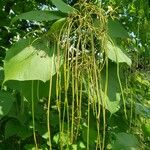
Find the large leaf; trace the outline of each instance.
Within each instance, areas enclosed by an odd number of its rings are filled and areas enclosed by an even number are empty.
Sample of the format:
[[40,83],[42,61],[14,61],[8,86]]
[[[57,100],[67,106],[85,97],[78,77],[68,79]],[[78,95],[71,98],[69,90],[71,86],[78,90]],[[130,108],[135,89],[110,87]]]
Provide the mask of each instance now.
[[38,10],[40,11],[36,10],[38,11],[32,11],[24,13],[21,14],[13,18],[12,23],[16,22],[18,19],[22,19],[32,21],[38,21],[40,22],[45,21],[49,21],[56,20],[62,18],[62,16],[56,11],[44,11]]
[[0,119],[8,113],[11,108],[13,103],[15,99],[12,95],[7,92],[3,91],[0,91]]
[[29,40],[21,40],[10,49],[9,50],[6,57],[4,66],[5,76],[5,80],[3,81],[12,80],[17,80],[21,81],[30,80],[40,80],[44,82],[45,82],[50,79],[50,76],[55,74],[56,72],[56,67],[55,62],[57,58],[53,47],[51,47],[47,46],[47,41],[44,39],[38,40],[31,45],[29,42],[31,40],[27,39]]
[[[105,107],[109,112],[113,114],[114,113],[118,111],[120,107],[120,96],[121,90],[120,92],[120,87],[117,75],[117,65],[115,63],[111,63],[110,61],[108,69],[108,91],[105,95],[105,87],[106,75],[106,71],[105,67],[101,73],[101,79],[99,80],[99,84],[100,84],[102,88],[99,89],[99,94],[101,94],[101,97],[105,105]],[[96,91],[93,84],[91,83],[89,88],[88,83],[89,82],[85,80],[87,79],[83,80],[84,86],[85,84],[86,92],[90,91],[90,95],[91,99],[93,99],[97,100],[97,97],[94,95],[96,95]],[[102,103],[101,104],[102,106]]]
[[51,0],[54,5],[61,11],[64,13],[66,13],[70,14],[75,12],[75,9],[69,5],[68,5],[61,0]]
[[114,20],[110,19],[108,21],[108,32],[111,37],[118,38],[116,37],[124,38],[128,38],[128,36],[129,38],[128,33],[122,25],[118,20]]
[[22,39],[20,40],[13,45],[7,52],[5,59],[5,61],[7,61],[11,59],[13,57],[19,53],[28,46],[31,45],[31,44],[33,40],[34,39]]
[[109,59],[115,62],[119,63],[123,63],[123,62],[129,65],[130,66],[131,66],[131,62],[132,63],[130,58],[124,53],[123,52],[119,47],[114,44],[113,44],[110,42],[108,42],[107,45],[107,54]]
[[[114,113],[118,111],[120,107],[119,102],[120,104],[120,96],[121,90],[120,92],[120,87],[117,75],[117,65],[115,63],[111,63],[111,61],[108,66],[108,91],[106,97],[106,109],[107,109],[112,113]],[[101,81],[103,89],[104,92],[105,87],[106,77],[106,69],[104,68],[101,75],[102,75],[102,79]],[[103,97],[103,99],[105,95],[102,91]],[[121,71],[120,73],[120,77],[122,77]]]
[[[90,125],[89,132],[89,143],[90,147],[94,147],[96,144],[97,136],[97,132],[96,128],[95,128],[91,126]],[[82,130],[82,137],[84,142],[86,143],[87,141],[87,133],[88,135],[87,130],[88,130],[87,127],[83,127]]]
[[[41,81],[22,81],[10,80],[12,81],[8,81],[4,84],[8,87],[15,90],[19,91],[29,102],[31,101],[32,89],[32,83],[33,85],[33,96],[34,102],[38,102],[36,101],[44,97],[47,97],[49,93],[49,83],[50,85],[49,81],[48,81],[44,83]],[[51,98],[55,98],[56,90],[55,91],[56,87],[56,77],[54,74],[52,82],[52,91]]]
[[113,95],[117,94],[116,95],[116,99],[114,100],[111,99],[113,98],[108,95],[105,95],[103,91],[102,93],[102,96],[103,100],[107,100],[106,101],[105,105],[106,103],[106,109],[109,110],[110,113],[112,114],[116,112],[120,109],[120,103],[119,105],[120,101],[120,94],[115,92],[114,94],[110,93]]
[[52,37],[55,37],[57,40],[59,37],[59,35],[62,28],[66,21],[66,18],[62,18],[53,23],[48,32],[48,35]]
[[96,118],[92,115],[94,114],[90,114],[89,129],[89,133],[88,132],[88,124],[86,121],[82,126],[82,138],[85,144],[86,142],[87,144],[87,134],[89,134],[89,139],[89,143],[90,149],[95,149],[95,147],[97,139],[98,134],[97,129]]
[[133,135],[125,133],[121,132],[123,133],[118,133],[116,136],[117,139],[114,144],[112,150],[138,150],[139,143],[138,142],[138,141]]
[[32,131],[31,131],[26,127],[20,124],[18,120],[10,120],[6,123],[5,130],[5,139],[6,139],[14,135],[16,135],[22,138],[23,139],[24,139],[32,135]]

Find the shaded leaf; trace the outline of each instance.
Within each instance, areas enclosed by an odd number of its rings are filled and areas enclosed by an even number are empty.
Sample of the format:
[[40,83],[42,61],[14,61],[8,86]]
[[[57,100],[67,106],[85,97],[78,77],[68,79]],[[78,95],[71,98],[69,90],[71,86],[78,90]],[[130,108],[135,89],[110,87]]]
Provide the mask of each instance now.
[[[48,81],[44,83],[41,81],[22,81],[10,80],[12,81],[7,81],[5,84],[6,86],[10,88],[18,91],[21,92],[21,93],[30,103],[32,91],[32,83],[33,85],[33,96],[34,102],[38,102],[36,101],[44,97],[47,97],[49,93],[49,83],[50,85],[49,81]],[[56,87],[56,78],[57,77],[53,76],[52,87],[52,93],[51,97],[54,98],[55,98],[56,90],[55,91]]]
[[116,113],[115,115],[111,115],[111,116],[108,120],[108,125],[111,129],[111,133],[112,133],[126,132],[127,131],[129,127],[127,123],[126,122],[125,116],[120,113],[121,112]]
[[[114,113],[118,111],[120,107],[120,96],[121,90],[120,92],[120,87],[117,75],[117,64],[113,63],[110,62],[108,66],[108,90],[106,98],[106,109],[110,111],[112,113]],[[102,82],[103,92],[105,88],[106,74],[106,69],[104,68],[102,72],[102,77],[101,84]],[[120,78],[122,78],[122,75],[120,71]],[[102,91],[103,96],[104,98],[104,94]]]
[[1,85],[4,79],[4,71],[2,67],[0,67],[0,85]]
[[48,32],[48,35],[53,37],[54,35],[57,39],[59,36],[59,34],[62,28],[66,21],[66,18],[62,18],[53,23]]
[[11,23],[13,23],[20,19],[22,19],[32,21],[40,21],[38,22],[47,21],[51,21],[56,20],[62,18],[62,16],[56,11],[44,11],[38,10],[40,11],[36,10],[38,11],[32,11],[24,13],[21,14],[13,18]]
[[97,132],[96,120],[94,116],[91,114],[90,114],[89,129],[89,133],[88,132],[88,127],[87,122],[83,124],[82,129],[82,138],[85,143],[87,143],[87,134],[89,134],[89,146],[91,147],[91,149],[95,147],[97,140],[98,133]]
[[0,119],[6,115],[7,115],[7,114],[11,108],[13,104],[13,103],[15,100],[15,98],[9,93],[4,91],[0,91]]
[[116,37],[124,38],[128,38],[128,36],[129,38],[128,33],[124,28],[121,23],[117,20],[115,20],[109,19],[108,22],[108,32],[111,37],[118,38]]
[[24,126],[19,123],[19,121],[15,120],[10,120],[6,123],[5,130],[5,139],[6,139],[12,136],[16,135],[22,138],[23,139],[24,139],[32,135],[32,131],[30,131]]
[[138,142],[138,141],[133,135],[125,133],[121,132],[123,133],[119,133],[116,135],[116,139],[117,139],[113,145],[112,148],[112,150],[138,150],[139,143]]
[[[93,147],[94,146],[96,145],[97,135],[97,130],[91,126],[90,125],[89,132],[89,145]],[[87,127],[83,127],[82,132],[82,137],[84,142],[86,143],[87,141],[87,133],[88,135],[87,131]]]

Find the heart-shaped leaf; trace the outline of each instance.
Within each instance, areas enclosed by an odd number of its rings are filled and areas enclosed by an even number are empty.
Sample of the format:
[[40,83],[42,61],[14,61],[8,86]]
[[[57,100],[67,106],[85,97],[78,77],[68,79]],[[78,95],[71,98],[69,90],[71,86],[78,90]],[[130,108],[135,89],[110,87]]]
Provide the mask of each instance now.
[[107,54],[109,59],[117,63],[123,63],[123,62],[129,65],[130,67],[132,63],[130,58],[124,53],[123,52],[119,47],[109,41],[107,44],[107,51],[108,49]]
[[5,76],[5,80],[3,81],[12,80],[17,80],[21,81],[30,80],[40,80],[44,82],[45,82],[50,79],[50,76],[53,76],[56,72],[56,64],[57,58],[54,47],[51,47],[47,46],[47,40],[43,39],[38,40],[32,44],[29,43],[32,42],[28,39],[24,40],[22,40],[17,43],[7,52],[4,67]]

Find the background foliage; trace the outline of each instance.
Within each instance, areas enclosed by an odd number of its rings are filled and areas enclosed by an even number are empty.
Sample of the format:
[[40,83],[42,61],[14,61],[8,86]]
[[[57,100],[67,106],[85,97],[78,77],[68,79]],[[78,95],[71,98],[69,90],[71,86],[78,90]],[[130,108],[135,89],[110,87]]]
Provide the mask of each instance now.
[[[52,76],[52,90],[51,95],[50,120],[51,135],[52,149],[60,149],[61,142],[63,149],[96,149],[97,129],[96,118],[93,113],[90,113],[89,128],[87,132],[87,123],[88,114],[86,110],[88,109],[87,102],[87,93],[85,88],[83,94],[82,109],[82,117],[79,126],[78,136],[75,142],[71,142],[66,131],[61,136],[59,131],[60,121],[59,115],[57,109],[56,98],[57,93],[56,88],[57,69],[53,63],[58,60],[54,47],[55,40],[51,37],[53,33],[58,34],[66,19],[77,7],[78,0],[64,0],[65,4],[60,0],[53,0],[49,1],[45,0],[0,0],[0,7],[0,82],[1,86],[0,97],[0,149],[4,150],[15,149],[13,150],[32,149],[36,149],[33,131],[35,129],[38,148],[44,150],[49,149],[49,136],[47,130],[47,103],[49,92],[50,76]],[[108,20],[108,34],[113,39],[114,45],[111,42],[107,44],[109,62],[108,75],[108,90],[106,110],[106,126],[100,125],[100,131],[102,137],[104,127],[106,132],[104,149],[120,150],[121,149],[127,150],[131,149],[148,150],[150,146],[150,68],[150,2],[147,0],[107,0],[101,2],[103,8],[110,18]],[[119,72],[122,84],[123,90],[120,90],[119,82],[117,76],[117,68],[119,62]],[[106,67],[102,71],[102,82],[106,81]],[[69,105],[71,110],[72,95],[67,95]],[[34,103],[34,112],[35,126],[33,126],[33,107],[30,106]],[[65,117],[64,127],[67,131],[67,120]],[[93,4],[97,5],[98,0],[90,0]],[[120,93],[124,94],[125,106],[123,101]],[[65,100],[65,94],[62,92],[62,100]],[[87,145],[87,133],[89,134],[89,142]],[[126,108],[127,119],[124,113],[124,108]],[[100,25],[96,21],[95,26]],[[47,42],[50,42],[50,46],[47,46]],[[100,120],[103,120],[103,116],[100,116]],[[102,60],[98,56],[97,60]],[[78,117],[74,120],[78,122]],[[118,55],[116,59],[116,51]],[[63,51],[60,55],[63,56]],[[76,113],[76,116],[81,115]]]

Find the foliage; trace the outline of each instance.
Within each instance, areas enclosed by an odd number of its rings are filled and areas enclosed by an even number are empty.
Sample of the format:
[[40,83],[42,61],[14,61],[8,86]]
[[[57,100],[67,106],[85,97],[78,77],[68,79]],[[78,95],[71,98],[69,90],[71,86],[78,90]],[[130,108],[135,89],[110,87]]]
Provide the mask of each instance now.
[[38,1],[34,0],[17,1],[11,0],[2,0],[0,6],[0,17],[2,21],[0,23],[0,82],[1,87],[0,96],[0,150],[11,149],[40,150],[57,149],[80,150],[84,149],[91,150],[98,149],[102,150],[106,149],[117,150],[148,150],[150,146],[150,79],[150,53],[149,51],[150,45],[149,1],[108,0],[104,1],[92,0],[51,0],[50,2],[43,0]]

